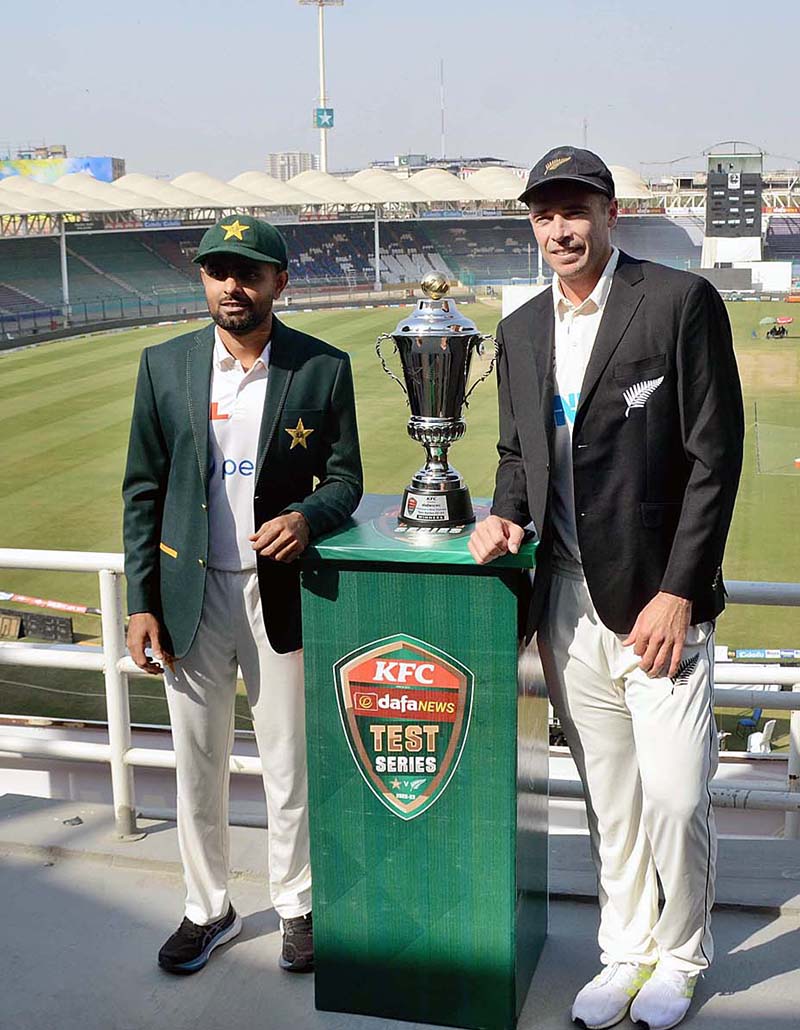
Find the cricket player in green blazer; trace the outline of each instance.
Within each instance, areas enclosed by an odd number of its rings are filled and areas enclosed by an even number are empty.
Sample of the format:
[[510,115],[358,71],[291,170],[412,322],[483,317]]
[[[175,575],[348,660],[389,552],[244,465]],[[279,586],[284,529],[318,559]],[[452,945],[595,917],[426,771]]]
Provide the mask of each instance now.
[[196,256],[213,324],[144,350],[139,367],[123,491],[125,556],[129,612],[128,647],[135,662],[147,672],[164,675],[177,763],[178,832],[186,887],[185,919],[159,951],[159,965],[169,972],[187,974],[203,968],[215,948],[237,936],[242,924],[228,897],[228,762],[233,736],[237,667],[243,672],[263,768],[268,817],[270,894],[284,933],[280,965],[293,972],[312,969],[313,957],[299,572],[294,561],[312,539],[346,521],[362,495],[362,474],[350,363],[346,354],[277,320],[271,309],[288,283],[286,242],[274,226],[242,214],[221,221],[204,234]]

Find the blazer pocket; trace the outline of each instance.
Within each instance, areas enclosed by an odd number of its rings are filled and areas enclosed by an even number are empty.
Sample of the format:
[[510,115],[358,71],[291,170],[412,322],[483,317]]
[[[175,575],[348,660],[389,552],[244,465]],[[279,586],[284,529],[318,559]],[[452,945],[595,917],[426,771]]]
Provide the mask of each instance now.
[[676,523],[679,517],[683,502],[641,502],[640,507],[641,520],[644,528],[659,528],[666,524]]
[[633,381],[640,379],[644,376],[652,377],[652,374],[664,371],[667,366],[667,358],[666,353],[653,355],[634,361],[617,363],[613,369],[613,378],[620,380],[625,380],[629,379]]

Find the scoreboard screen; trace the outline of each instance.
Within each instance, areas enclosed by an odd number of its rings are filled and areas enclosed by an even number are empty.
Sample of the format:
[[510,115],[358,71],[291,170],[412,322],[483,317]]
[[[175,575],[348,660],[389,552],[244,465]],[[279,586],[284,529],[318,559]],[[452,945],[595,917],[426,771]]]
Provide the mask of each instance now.
[[709,171],[707,182],[706,225],[706,237],[760,237],[762,216],[762,175],[754,172],[737,172]]

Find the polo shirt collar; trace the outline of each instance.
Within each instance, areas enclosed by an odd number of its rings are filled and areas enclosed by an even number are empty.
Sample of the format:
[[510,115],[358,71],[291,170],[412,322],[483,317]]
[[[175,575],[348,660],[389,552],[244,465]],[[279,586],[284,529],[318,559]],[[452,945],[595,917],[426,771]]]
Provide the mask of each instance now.
[[[214,340],[213,363],[215,368],[221,371],[229,371],[237,366],[238,362],[225,346],[221,338],[218,326],[214,326]],[[266,343],[260,355],[255,361],[250,371],[260,366],[268,369],[271,340]]]

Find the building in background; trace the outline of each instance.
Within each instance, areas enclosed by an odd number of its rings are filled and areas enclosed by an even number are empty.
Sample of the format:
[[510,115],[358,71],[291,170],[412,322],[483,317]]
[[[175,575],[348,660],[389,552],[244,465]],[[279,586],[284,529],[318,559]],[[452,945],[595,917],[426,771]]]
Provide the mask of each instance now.
[[68,157],[66,145],[29,144],[12,149],[6,145],[0,147],[0,179],[15,176],[23,176],[41,183],[50,184],[67,174],[79,172],[88,172],[96,179],[111,183],[125,174],[125,160],[120,158],[95,156]]
[[268,153],[266,164],[266,172],[271,176],[282,181],[287,181],[293,177],[305,171],[312,170],[318,170],[320,166],[318,155],[307,152],[296,151]]

